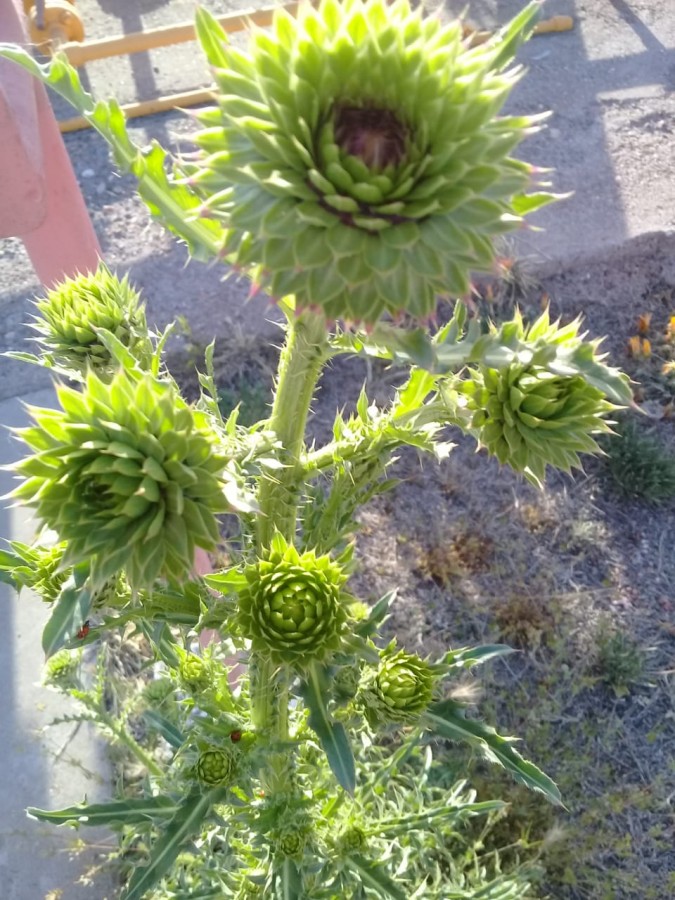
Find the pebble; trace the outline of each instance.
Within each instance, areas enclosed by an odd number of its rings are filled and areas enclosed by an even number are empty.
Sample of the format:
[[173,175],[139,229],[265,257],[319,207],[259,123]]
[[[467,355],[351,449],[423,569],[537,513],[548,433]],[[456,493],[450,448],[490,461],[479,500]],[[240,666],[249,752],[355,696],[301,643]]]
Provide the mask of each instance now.
[[94,176],[95,172],[92,168],[88,168],[83,170],[81,174],[83,178],[90,178]]

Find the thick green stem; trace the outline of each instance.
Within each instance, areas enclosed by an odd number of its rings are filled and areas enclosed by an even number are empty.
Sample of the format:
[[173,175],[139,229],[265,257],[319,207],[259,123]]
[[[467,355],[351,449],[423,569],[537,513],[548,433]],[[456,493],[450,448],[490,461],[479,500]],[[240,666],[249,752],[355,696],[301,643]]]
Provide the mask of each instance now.
[[125,745],[128,750],[146,767],[149,773],[157,777],[161,777],[164,773],[163,769],[135,740],[124,728],[117,727],[113,722],[109,722],[109,726],[118,740]]
[[[289,542],[293,542],[296,533],[298,499],[305,469],[300,462],[303,453],[306,423],[320,373],[330,354],[325,324],[318,315],[302,315],[296,318],[289,317],[286,342],[280,358],[275,396],[269,425],[280,445],[279,459],[284,468],[261,477],[258,498],[260,510],[258,522],[257,549],[259,556],[264,557],[277,530]],[[289,736],[288,725],[289,673],[284,669],[278,671],[266,660],[252,653],[250,674],[252,723],[257,731],[265,732],[273,739],[286,742]],[[270,760],[269,770],[263,776],[267,789],[288,790],[287,780],[293,767],[282,753],[278,758]]]
[[303,470],[300,464],[307,418],[320,373],[329,355],[329,346],[324,321],[317,315],[303,315],[291,321],[288,326],[287,340],[280,359],[276,392],[269,425],[281,445],[280,460],[285,468],[262,477],[258,498],[260,509],[257,542],[258,553],[262,556],[269,547],[275,532],[279,532],[291,543],[295,537],[299,481]]

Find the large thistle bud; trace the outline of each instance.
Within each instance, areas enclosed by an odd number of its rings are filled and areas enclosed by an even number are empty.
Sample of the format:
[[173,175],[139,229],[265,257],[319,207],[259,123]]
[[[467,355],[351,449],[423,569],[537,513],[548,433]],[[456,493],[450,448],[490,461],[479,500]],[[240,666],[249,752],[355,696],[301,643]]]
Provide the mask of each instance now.
[[102,262],[95,273],[80,275],[62,282],[49,291],[46,298],[36,301],[38,315],[32,327],[39,333],[37,340],[47,358],[57,365],[84,374],[90,368],[103,377],[110,377],[117,365],[99,335],[100,330],[109,332],[122,343],[143,368],[148,368],[152,351],[145,315],[138,293],[131,287],[126,277],[120,281]]
[[243,635],[251,640],[253,649],[268,655],[275,662],[300,668],[307,662],[325,658],[339,647],[342,633],[347,617],[340,591],[346,578],[340,567],[327,556],[318,556],[310,551],[300,554],[277,534],[268,559],[260,561],[244,570],[248,585],[239,594],[239,622]]
[[532,117],[497,117],[521,70],[504,70],[531,29],[539,6],[534,2],[487,44],[473,48],[464,40],[461,22],[446,24],[411,9],[408,0],[323,0],[316,6],[302,4],[296,18],[277,10],[270,32],[254,30],[249,53],[228,45],[223,29],[202,9],[197,14],[197,32],[215,75],[218,107],[197,115],[205,128],[193,138],[202,151],[199,161],[182,167],[190,186],[204,201],[202,215],[222,221],[224,253],[236,266],[246,269],[274,298],[294,293],[299,306],[320,306],[329,318],[373,323],[384,313],[406,312],[421,320],[434,312],[437,295],[463,296],[468,291],[470,271],[490,269],[494,260],[493,237],[520,225],[522,215],[553,199],[548,193],[526,194],[534,169],[507,156],[536,123]]
[[92,586],[97,590],[124,568],[131,589],[150,588],[158,577],[182,580],[191,570],[196,545],[211,550],[220,538],[214,513],[228,509],[219,478],[226,461],[214,452],[205,414],[190,409],[170,383],[161,382],[148,375],[134,377],[120,370],[108,384],[90,372],[82,392],[62,386],[56,387],[61,409],[28,408],[36,424],[16,431],[34,453],[15,464],[15,470],[25,479],[12,495],[36,509],[37,517],[68,543],[62,566],[90,560]]
[[402,650],[397,651],[392,643],[383,654],[380,665],[370,684],[363,689],[360,696],[360,701],[366,716],[373,727],[387,723],[410,724],[416,722],[429,705],[432,699],[435,680],[433,672],[429,664],[418,656]]
[[[471,426],[482,445],[503,464],[507,463],[538,487],[542,486],[548,464],[566,472],[581,467],[579,452],[598,453],[600,449],[594,436],[612,431],[605,417],[618,408],[605,398],[605,392],[581,374],[566,374],[526,360],[531,354],[525,354],[525,361],[515,361],[501,370],[484,365],[469,371],[467,379],[457,388],[466,398],[468,408],[472,413]],[[528,329],[518,314],[513,324],[515,337],[524,340],[540,339],[551,346],[568,344],[572,350],[581,343],[578,320],[562,328],[556,323],[550,324],[545,314]],[[596,354],[598,340],[587,344],[587,360],[589,377],[603,357]]]

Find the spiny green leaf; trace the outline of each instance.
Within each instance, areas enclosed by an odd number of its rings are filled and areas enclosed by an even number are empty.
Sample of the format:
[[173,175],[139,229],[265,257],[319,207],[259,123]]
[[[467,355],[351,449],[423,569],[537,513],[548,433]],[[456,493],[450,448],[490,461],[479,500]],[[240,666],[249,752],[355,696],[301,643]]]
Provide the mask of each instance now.
[[476,665],[482,664],[488,661],[501,656],[509,655],[514,652],[514,649],[506,645],[484,645],[468,648],[464,648],[448,652],[443,659],[444,664],[454,667],[469,669]]
[[513,739],[500,736],[493,728],[480,721],[466,718],[466,708],[452,700],[448,699],[431,705],[423,715],[422,722],[429,730],[442,737],[457,741],[465,741],[477,747],[488,760],[499,763],[518,781],[533,789],[543,793],[549,801],[556,805],[562,806],[561,795],[555,783],[536,766],[522,757],[513,747]]
[[95,101],[83,88],[76,70],[68,62],[66,56],[56,54],[48,64],[39,65],[28,52],[14,45],[0,43],[0,56],[15,62],[60,94],[81,113],[112,147],[117,164],[126,171],[130,171],[138,178],[138,191],[153,213],[161,216],[166,225],[187,243],[195,258],[210,259],[218,256],[221,250],[220,227],[214,221],[195,218],[202,202],[184,186],[168,180],[165,167],[167,154],[156,142],[147,153],[132,142],[127,132],[123,113],[116,102]]
[[354,855],[347,858],[346,864],[353,872],[359,876],[364,887],[368,887],[379,896],[393,900],[408,900],[408,893],[391,879],[382,866],[360,855]]
[[301,874],[293,859],[285,858],[276,868],[276,894],[277,900],[299,900],[303,897],[302,879]]
[[154,887],[167,871],[171,868],[185,841],[198,831],[214,805],[223,800],[227,791],[221,787],[205,793],[194,792],[185,799],[160,836],[151,847],[149,861],[147,866],[135,868],[123,895],[123,900],[139,900]]
[[70,824],[75,826],[128,825],[159,820],[175,815],[182,806],[174,799],[164,795],[159,796],[126,800],[99,804],[80,804],[51,811],[30,807],[26,810],[29,816],[38,820],[56,825]]
[[328,695],[324,671],[317,664],[309,670],[307,678],[301,686],[301,693],[306,706],[310,710],[309,724],[316,734],[327,757],[330,766],[338,782],[348,793],[353,794],[356,786],[355,762],[344,725],[333,721],[323,699]]
[[151,728],[159,733],[169,745],[176,749],[180,749],[185,742],[185,735],[170,721],[153,710],[148,710],[144,712],[143,717]]
[[77,567],[64,583],[60,593],[53,606],[51,615],[43,631],[42,638],[42,647],[47,658],[66,645],[77,633],[89,616],[93,598],[91,592],[86,583],[89,572],[87,566],[84,564]]

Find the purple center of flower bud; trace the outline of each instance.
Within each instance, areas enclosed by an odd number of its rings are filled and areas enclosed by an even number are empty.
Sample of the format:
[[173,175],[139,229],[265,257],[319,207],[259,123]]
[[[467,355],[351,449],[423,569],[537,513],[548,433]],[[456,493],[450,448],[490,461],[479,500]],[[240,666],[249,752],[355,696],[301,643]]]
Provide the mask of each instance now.
[[405,157],[407,129],[394,113],[389,110],[365,107],[338,106],[335,118],[335,141],[347,154],[360,158],[370,170],[379,170],[400,164]]

